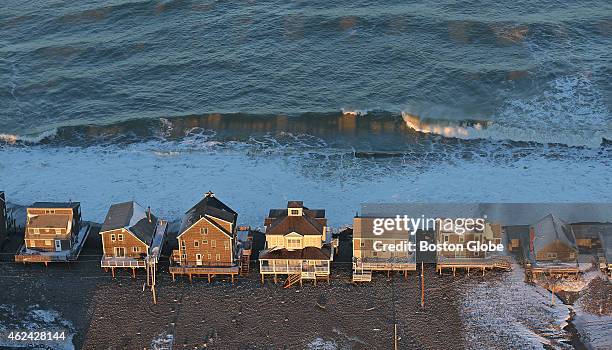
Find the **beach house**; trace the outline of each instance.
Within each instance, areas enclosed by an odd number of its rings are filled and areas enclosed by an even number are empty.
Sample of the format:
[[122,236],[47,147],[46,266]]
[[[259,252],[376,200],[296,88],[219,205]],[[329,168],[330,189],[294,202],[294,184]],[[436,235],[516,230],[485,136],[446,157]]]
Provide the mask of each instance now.
[[529,280],[539,274],[569,275],[573,274],[577,275],[579,271],[578,262],[578,249],[575,236],[571,226],[558,217],[552,214],[548,214],[536,223],[530,226],[529,231],[529,245],[522,249],[529,249],[524,255],[529,257],[526,268]]
[[330,265],[333,258],[332,237],[327,232],[327,222],[324,209],[310,209],[304,206],[302,201],[288,201],[287,208],[277,209],[271,209],[264,222],[266,245],[265,249],[259,253],[260,271],[263,284],[266,275],[272,275],[276,283],[278,275],[287,276],[285,287],[290,287],[298,282],[302,284],[303,280],[312,280],[316,286],[317,279],[323,279],[329,281]]
[[79,202],[37,202],[26,209],[26,218],[24,240],[24,245],[20,248],[15,256],[15,260],[19,262],[38,262],[65,261],[76,260],[89,231],[89,226],[81,227],[81,209]]
[[59,252],[71,249],[75,243],[81,224],[80,202],[57,203],[53,202],[37,202],[27,209],[26,224],[24,240],[26,249],[45,252]]
[[366,217],[360,217],[356,216],[353,220],[353,282],[362,282],[371,281],[373,272],[378,271],[384,271],[388,273],[395,271],[401,272],[406,276],[408,272],[416,270],[416,253],[414,249],[378,249],[382,247],[408,247],[405,243],[411,242],[416,243],[416,236],[405,231],[391,230],[387,230],[381,235],[377,236],[373,234],[373,222],[376,218]]
[[167,227],[167,222],[156,217],[149,208],[145,208],[133,201],[112,204],[109,209],[99,234],[101,237],[103,254],[100,266],[111,271],[114,278],[115,268],[131,268],[134,277],[137,268],[147,268],[157,263],[164,243]]
[[509,270],[511,267],[510,259],[505,256],[505,249],[502,244],[502,228],[501,224],[485,222],[483,226],[461,227],[461,229],[457,229],[456,224],[446,225],[438,225],[436,228],[436,242],[443,245],[445,244],[455,249],[448,249],[437,251],[436,264],[437,271],[441,274],[444,269],[451,269],[454,276],[457,269],[465,269],[469,276],[470,270],[481,270],[484,276],[486,269],[500,269]]
[[237,239],[237,220],[238,214],[231,208],[216,197],[214,193],[208,191],[202,199],[186,212],[183,218],[177,239],[178,243],[178,249],[172,251],[170,271],[174,279],[175,275],[188,275],[191,281],[193,275],[206,275],[209,281],[216,275],[229,275],[233,281],[235,276],[240,273],[241,263],[248,264],[248,256]]

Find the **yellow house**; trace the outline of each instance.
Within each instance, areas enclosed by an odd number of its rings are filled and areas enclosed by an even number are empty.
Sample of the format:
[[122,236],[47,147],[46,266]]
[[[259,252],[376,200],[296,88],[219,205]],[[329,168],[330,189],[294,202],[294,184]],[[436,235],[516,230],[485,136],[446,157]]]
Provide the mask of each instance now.
[[288,275],[284,286],[289,287],[299,281],[301,285],[303,280],[313,280],[316,285],[316,279],[324,279],[329,281],[330,264],[333,259],[333,250],[327,232],[325,211],[321,209],[312,210],[304,206],[302,201],[289,201],[286,209],[271,209],[265,223],[266,249],[259,254],[260,268],[260,273],[264,282],[265,275],[273,275],[275,283],[278,275]]

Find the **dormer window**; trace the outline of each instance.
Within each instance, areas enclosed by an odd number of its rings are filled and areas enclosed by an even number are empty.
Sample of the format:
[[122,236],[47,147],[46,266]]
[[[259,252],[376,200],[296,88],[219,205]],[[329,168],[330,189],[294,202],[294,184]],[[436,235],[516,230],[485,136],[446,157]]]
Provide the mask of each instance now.
[[290,216],[301,216],[302,214],[302,209],[300,208],[290,208],[288,214]]

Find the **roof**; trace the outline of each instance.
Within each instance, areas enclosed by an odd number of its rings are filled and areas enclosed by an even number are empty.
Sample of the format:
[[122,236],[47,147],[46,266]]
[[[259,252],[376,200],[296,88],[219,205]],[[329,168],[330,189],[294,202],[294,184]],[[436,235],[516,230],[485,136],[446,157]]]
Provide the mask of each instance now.
[[263,252],[259,254],[259,259],[275,259],[318,260],[331,260],[331,251],[329,246],[325,245],[323,248],[307,247],[303,249],[293,250],[288,250],[284,248],[271,249]]
[[303,208],[303,201],[289,201],[288,204],[287,208]]
[[535,235],[534,244],[534,251],[540,250],[552,243],[559,241],[571,248],[577,249],[574,234],[570,225],[567,224],[563,221],[552,214],[549,214],[533,225]]
[[60,208],[70,208],[75,209],[79,207],[81,203],[77,202],[36,202],[29,206],[29,208],[43,208],[47,209]]
[[150,208],[148,211],[134,201],[133,201],[114,204],[110,207],[100,232],[102,232],[124,228],[133,234],[145,244],[150,245],[154,235],[157,223],[157,219],[154,215],[150,214]]
[[266,235],[283,235],[294,232],[304,235],[323,235],[323,225],[322,225],[314,219],[304,215],[300,216],[285,216],[274,221],[266,230]]
[[[266,231],[266,235],[283,235],[294,232],[304,235],[322,235],[325,224],[326,226],[325,210],[321,209],[316,209],[312,210],[304,206],[302,201],[289,201],[286,209],[271,209],[268,216],[265,221]],[[302,208],[302,215],[296,216],[288,215],[288,209],[293,209],[296,208]]]
[[572,224],[571,226],[574,233],[576,239],[598,239],[601,232],[612,232],[612,224],[606,223],[580,223],[576,224]]
[[28,223],[28,227],[35,228],[62,228],[67,229],[70,220],[68,215],[38,215],[32,217]]
[[325,219],[325,209],[310,209],[304,206],[302,201],[288,201],[287,208],[279,209],[271,209],[269,212],[268,218],[273,218],[271,219],[287,216],[287,209],[292,208],[302,208],[304,215],[314,218],[319,219]]
[[236,224],[238,214],[232,209],[217,198],[212,192],[207,192],[205,197],[185,213],[180,231],[181,233],[191,226],[201,218],[207,216],[211,216],[231,223]]
[[417,218],[423,215],[427,217],[474,218],[487,216],[487,221],[501,224],[502,226],[517,225],[531,225],[548,214],[563,218],[570,223],[589,222],[612,223],[612,203],[479,203],[394,203],[366,203],[361,206],[361,217],[394,217],[399,214]]

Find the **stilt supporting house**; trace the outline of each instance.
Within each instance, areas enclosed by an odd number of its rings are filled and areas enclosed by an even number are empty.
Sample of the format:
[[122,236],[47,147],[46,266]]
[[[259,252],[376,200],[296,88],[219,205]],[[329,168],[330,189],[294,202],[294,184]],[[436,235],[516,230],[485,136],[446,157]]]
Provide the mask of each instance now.
[[499,270],[509,271],[513,267],[508,257],[499,256],[499,257],[484,259],[447,259],[444,261],[439,261],[436,265],[436,272],[441,275],[442,275],[446,269],[452,271],[453,276],[456,276],[457,270],[464,269],[469,277],[471,270],[481,271],[483,277],[485,275],[487,269],[492,270],[498,269]]

